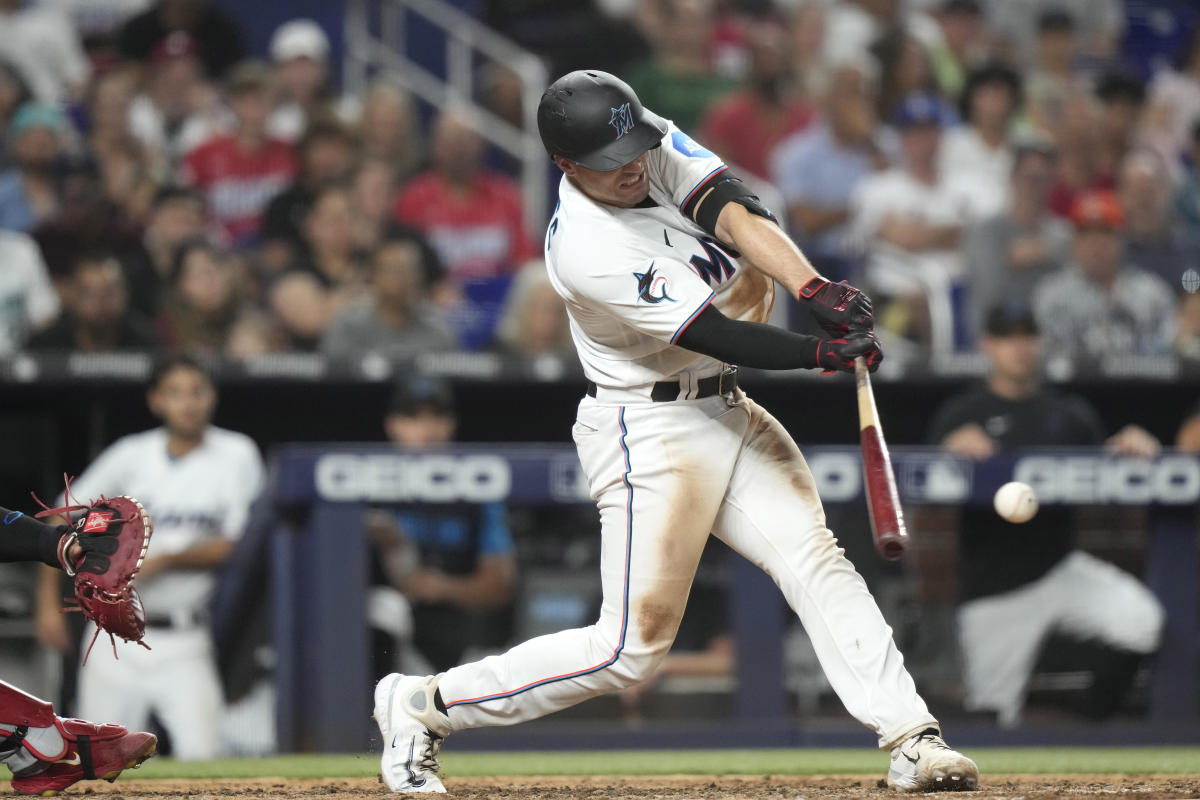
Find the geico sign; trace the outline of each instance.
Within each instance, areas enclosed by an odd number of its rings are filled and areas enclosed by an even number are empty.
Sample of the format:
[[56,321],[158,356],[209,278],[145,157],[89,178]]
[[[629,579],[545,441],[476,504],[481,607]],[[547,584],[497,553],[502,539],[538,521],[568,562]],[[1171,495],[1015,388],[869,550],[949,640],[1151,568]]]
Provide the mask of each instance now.
[[366,455],[332,454],[318,458],[315,468],[315,482],[318,495],[326,501],[349,501],[484,502],[502,500],[508,496],[511,485],[511,472],[506,459],[493,455],[408,455],[394,454]]
[[1136,504],[1155,503],[1174,505],[1192,504],[1200,501],[1200,459],[1181,455],[1168,455],[1156,460],[1086,456],[1030,456],[1019,459],[1014,466],[1013,479],[1033,486],[1042,502]]

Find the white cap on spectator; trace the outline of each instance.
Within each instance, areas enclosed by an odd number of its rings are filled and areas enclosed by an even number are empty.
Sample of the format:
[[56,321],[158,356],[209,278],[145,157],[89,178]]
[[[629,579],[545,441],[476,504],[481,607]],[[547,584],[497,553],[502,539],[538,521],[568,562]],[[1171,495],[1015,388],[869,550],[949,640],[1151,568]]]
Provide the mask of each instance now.
[[289,61],[296,58],[306,57],[318,61],[323,61],[327,58],[330,46],[328,38],[320,26],[311,19],[294,19],[283,24],[275,30],[270,45],[271,58],[277,62]]

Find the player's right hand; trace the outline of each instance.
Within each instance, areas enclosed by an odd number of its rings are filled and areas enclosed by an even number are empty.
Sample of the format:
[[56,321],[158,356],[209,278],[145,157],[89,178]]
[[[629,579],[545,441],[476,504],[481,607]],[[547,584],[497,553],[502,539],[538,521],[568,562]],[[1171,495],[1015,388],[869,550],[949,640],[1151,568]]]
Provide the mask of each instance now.
[[809,281],[799,292],[799,299],[805,301],[814,319],[827,334],[834,338],[843,338],[851,334],[870,333],[874,325],[872,303],[867,295],[844,281],[832,283],[818,276]]
[[854,372],[856,357],[863,357],[870,372],[875,372],[883,358],[883,353],[879,342],[873,333],[855,333],[843,338],[818,340],[818,363],[824,370],[823,374],[829,374],[836,371]]

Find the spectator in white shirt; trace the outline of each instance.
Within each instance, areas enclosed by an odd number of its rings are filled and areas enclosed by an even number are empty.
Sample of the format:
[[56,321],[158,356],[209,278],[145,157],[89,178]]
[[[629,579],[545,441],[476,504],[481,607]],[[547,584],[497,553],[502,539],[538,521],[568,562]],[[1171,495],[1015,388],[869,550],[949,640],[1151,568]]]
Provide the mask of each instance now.
[[961,113],[965,124],[949,130],[945,133],[940,154],[940,169],[942,174],[954,180],[969,198],[974,216],[983,217],[998,213],[1007,205],[1009,180],[1012,171],[1013,153],[1008,139],[1009,126],[1021,102],[1021,81],[1019,75],[1007,65],[996,62],[982,66],[970,73],[961,96]]
[[852,236],[866,249],[865,284],[881,311],[876,315],[883,333],[896,334],[945,352],[967,342],[966,328],[956,331],[959,315],[954,309],[955,297],[961,291],[963,264],[959,246],[969,207],[964,196],[938,172],[938,155],[942,130],[950,110],[932,93],[915,93],[903,99],[893,123],[900,133],[904,165],[864,178],[852,199]]
[[37,245],[28,235],[14,231],[0,230],[0,295],[0,357],[9,356],[20,350],[30,334],[46,327],[56,318],[60,310],[60,303]]
[[63,105],[80,96],[92,70],[70,19],[58,9],[39,3],[22,0],[0,0],[0,57],[14,64],[21,73],[36,99],[45,103]]

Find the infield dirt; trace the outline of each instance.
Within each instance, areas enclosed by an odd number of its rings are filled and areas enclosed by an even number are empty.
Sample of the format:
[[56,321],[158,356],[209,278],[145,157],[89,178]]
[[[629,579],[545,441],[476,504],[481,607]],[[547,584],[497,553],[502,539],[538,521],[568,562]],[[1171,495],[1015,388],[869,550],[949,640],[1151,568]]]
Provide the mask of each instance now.
[[[504,800],[555,800],[571,798],[625,800],[730,800],[734,798],[807,800],[894,800],[900,796],[879,785],[879,776],[691,776],[589,777],[446,778],[449,799],[458,800],[497,798]],[[282,800],[347,800],[358,797],[385,798],[394,796],[376,779],[284,780],[278,778],[229,781],[119,780],[115,783],[90,782],[77,785],[67,795],[102,794],[105,800],[129,799],[262,800],[267,797]],[[1073,798],[1103,798],[1114,794],[1140,800],[1200,798],[1200,775],[987,775],[977,792],[966,795],[949,795],[980,800],[1067,800]]]

